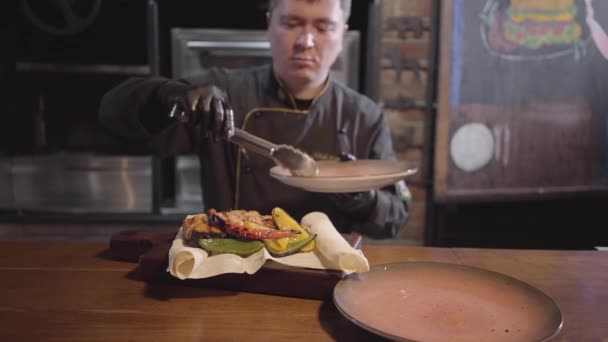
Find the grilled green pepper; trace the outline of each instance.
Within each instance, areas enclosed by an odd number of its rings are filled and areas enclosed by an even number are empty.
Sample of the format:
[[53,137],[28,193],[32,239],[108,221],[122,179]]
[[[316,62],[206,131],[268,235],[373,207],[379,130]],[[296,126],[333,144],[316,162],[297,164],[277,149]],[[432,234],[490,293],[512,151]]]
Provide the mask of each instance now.
[[307,236],[303,239],[291,242],[288,243],[286,248],[282,248],[273,243],[269,243],[269,241],[265,241],[266,245],[266,248],[271,255],[275,257],[282,257],[294,254],[300,251],[304,247],[311,242],[316,238],[316,234]]
[[264,247],[264,243],[256,240],[241,240],[229,238],[214,238],[212,239],[199,239],[199,244],[202,248],[211,253],[216,254],[229,253],[241,256],[248,256],[258,251]]

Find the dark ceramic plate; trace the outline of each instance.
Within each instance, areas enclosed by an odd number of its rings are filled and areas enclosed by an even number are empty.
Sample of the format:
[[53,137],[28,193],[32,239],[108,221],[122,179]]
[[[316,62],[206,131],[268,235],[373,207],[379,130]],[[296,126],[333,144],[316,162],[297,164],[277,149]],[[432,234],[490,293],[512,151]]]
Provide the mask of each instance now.
[[374,266],[369,273],[353,274],[346,277],[335,286],[333,297],[335,305],[344,316],[357,325],[380,336],[399,341],[545,341],[555,336],[562,327],[563,319],[559,308],[553,300],[537,288],[509,276],[475,267],[446,263],[422,262],[408,262]]

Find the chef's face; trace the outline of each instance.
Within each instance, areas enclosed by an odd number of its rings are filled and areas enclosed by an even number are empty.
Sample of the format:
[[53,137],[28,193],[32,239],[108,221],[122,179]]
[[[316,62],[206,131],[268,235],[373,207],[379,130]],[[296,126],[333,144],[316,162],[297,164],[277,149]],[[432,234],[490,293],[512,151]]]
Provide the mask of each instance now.
[[342,8],[339,0],[279,0],[277,6],[268,13],[268,35],[271,45],[274,71],[281,80],[292,86],[309,84],[318,85],[325,81],[332,65],[342,50],[344,34],[347,28]]

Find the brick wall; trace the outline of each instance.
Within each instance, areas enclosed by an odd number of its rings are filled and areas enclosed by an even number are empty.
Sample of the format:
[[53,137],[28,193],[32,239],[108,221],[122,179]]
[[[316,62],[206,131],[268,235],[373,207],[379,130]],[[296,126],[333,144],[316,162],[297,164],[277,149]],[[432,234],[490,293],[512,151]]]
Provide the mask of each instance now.
[[[385,104],[387,118],[391,127],[396,151],[400,159],[417,164],[422,169],[424,163],[425,123],[425,100],[427,89],[430,43],[430,30],[433,0],[382,0],[380,17],[381,28],[378,32],[379,50],[378,81],[378,99]],[[424,227],[426,191],[423,185],[423,169],[415,175],[406,180],[411,191],[413,200],[410,209],[410,221],[398,239],[422,243],[424,239]]]

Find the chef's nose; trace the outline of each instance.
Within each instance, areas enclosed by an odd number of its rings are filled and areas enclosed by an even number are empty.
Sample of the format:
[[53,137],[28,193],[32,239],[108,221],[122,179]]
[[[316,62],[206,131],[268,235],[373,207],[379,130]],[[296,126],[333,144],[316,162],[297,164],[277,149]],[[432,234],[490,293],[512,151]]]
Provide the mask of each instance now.
[[296,45],[299,47],[306,49],[312,48],[314,45],[314,35],[310,32],[306,30],[306,31],[303,32],[299,34],[296,40]]

